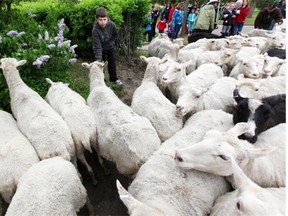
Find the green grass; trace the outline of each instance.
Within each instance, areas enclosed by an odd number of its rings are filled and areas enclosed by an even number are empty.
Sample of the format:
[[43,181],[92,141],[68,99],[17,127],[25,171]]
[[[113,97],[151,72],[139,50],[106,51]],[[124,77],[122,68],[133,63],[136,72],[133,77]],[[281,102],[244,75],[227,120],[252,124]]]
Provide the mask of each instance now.
[[[85,68],[80,64],[84,62],[90,63],[93,61],[89,60],[85,61],[87,60],[78,59],[76,63],[74,65],[69,68],[68,72],[71,76],[74,81],[81,85],[88,87],[89,90],[89,73],[88,69]],[[122,88],[113,83],[107,81],[106,83],[108,87],[109,87],[114,91],[116,95],[120,97],[124,95]],[[104,69],[105,73],[105,79],[109,81],[109,77],[108,73],[107,68]]]
[[259,9],[258,8],[254,8],[256,9],[254,10],[251,18],[246,18],[245,24],[250,25],[254,25],[254,23],[255,19],[259,12]]

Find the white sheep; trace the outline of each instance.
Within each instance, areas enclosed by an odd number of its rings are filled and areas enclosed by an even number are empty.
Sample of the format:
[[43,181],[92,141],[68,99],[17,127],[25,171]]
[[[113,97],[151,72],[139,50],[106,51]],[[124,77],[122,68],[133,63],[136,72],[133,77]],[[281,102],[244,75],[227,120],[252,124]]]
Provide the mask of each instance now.
[[147,67],[141,85],[135,90],[133,95],[132,100],[131,106],[134,111],[141,116],[148,118],[156,130],[161,141],[162,142],[166,140],[183,127],[183,118],[175,116],[175,112],[176,106],[167,99],[160,90],[157,85],[159,66],[163,60],[156,57],[151,57],[147,58],[144,56],[140,56],[141,60],[147,63]]
[[249,179],[243,172],[232,157],[231,160],[233,172],[233,179],[235,190],[217,198],[211,212],[210,216],[219,216],[244,215],[248,216],[263,215],[271,216],[269,215],[285,215],[285,209],[286,189],[285,187],[277,188],[263,188],[259,186]]
[[271,76],[281,76],[286,75],[286,59],[281,59],[277,57],[270,57],[266,52],[264,55],[264,63],[263,72],[262,76],[266,77]]
[[97,152],[100,163],[105,170],[107,172],[98,151],[97,140],[97,134],[95,118],[93,113],[89,106],[86,104],[86,100],[79,94],[68,87],[68,85],[61,82],[54,82],[48,78],[45,80],[51,85],[47,93],[45,98],[48,103],[60,114],[69,127],[75,144],[77,158],[84,164],[92,178],[94,184],[98,183],[97,182],[92,167],[88,164],[83,151],[88,150],[91,154],[92,152],[91,146]]
[[124,203],[128,209],[130,215],[164,215],[168,216],[183,215],[208,215],[215,199],[219,196],[231,190],[230,185],[221,177],[197,171],[185,173],[178,169],[174,161],[174,154],[176,148],[192,145],[200,140],[206,131],[212,128],[217,128],[225,130],[233,126],[231,115],[219,110],[206,110],[197,113],[188,119],[182,129],[177,132],[170,138],[164,142],[161,146],[147,161],[139,170],[135,178],[129,187],[129,197],[119,186],[120,198]]
[[134,175],[138,170],[140,166],[144,163],[153,152],[159,148],[161,142],[156,131],[148,119],[140,116],[133,111],[132,108],[123,103],[105,83],[103,70],[106,64],[107,63],[96,62],[90,63],[82,63],[82,66],[90,70],[89,76],[90,82],[90,93],[87,99],[87,103],[94,114],[96,122],[98,134],[98,142],[100,155],[116,163],[117,168],[119,172],[125,175],[130,176]]
[[20,131],[15,120],[11,114],[0,110],[0,160],[0,194],[6,203],[10,203],[11,199],[14,194],[17,187],[18,182],[20,178],[31,166],[39,161],[37,153],[28,140]]
[[218,66],[212,63],[203,64],[192,73],[187,76],[186,75],[186,66],[190,63],[188,62],[180,64],[181,63],[176,63],[170,66],[166,73],[162,76],[161,83],[163,83],[167,86],[171,93],[172,97],[172,102],[176,103],[179,96],[179,90],[180,86],[184,84],[191,85],[195,87],[203,88],[211,86],[215,81],[221,77],[223,77],[223,70]]
[[45,159],[29,168],[20,179],[17,188],[17,190],[6,212],[6,216],[13,216],[17,215],[28,216],[51,215],[75,215],[86,202],[87,194],[85,189],[81,182],[76,169],[73,164],[60,157],[53,157],[55,158]]
[[280,76],[276,77],[270,77],[263,79],[256,79],[258,80],[253,79],[243,78],[239,80],[238,78],[237,87],[238,88],[241,96],[251,98],[258,99],[262,99],[262,98],[271,96],[277,94],[285,94],[286,92],[286,76]]
[[170,52],[170,49],[175,50],[173,49],[177,49],[179,50],[183,45],[183,38],[180,38],[172,42],[170,39],[165,36],[163,36],[167,34],[160,34],[150,42],[148,48],[149,56],[153,56],[161,58],[163,58],[165,55],[166,54]]
[[27,86],[20,77],[17,67],[26,63],[26,60],[22,60],[18,61],[13,58],[2,58],[0,68],[2,68],[4,76],[9,87],[11,102],[11,108],[20,130],[29,140],[34,147],[40,159],[47,159],[56,156],[60,156],[67,160],[71,160],[76,166],[75,148],[69,127],[67,125],[58,113],[36,92]]
[[207,133],[202,141],[190,147],[177,150],[175,154],[175,161],[182,169],[194,169],[222,176],[227,176],[229,181],[233,181],[232,175],[231,158],[232,156],[250,179],[262,187],[286,187],[286,174],[285,152],[286,142],[285,138],[286,132],[286,124],[283,123],[273,127],[262,133],[258,137],[258,139],[254,145],[252,145],[245,140],[238,139],[238,136],[244,133],[254,133],[255,125],[246,123],[238,123],[233,128],[226,132],[221,132],[216,130],[212,130]]
[[262,73],[264,65],[264,55],[256,55],[248,58],[240,59],[239,58],[238,62],[232,70],[229,75],[230,77],[237,78],[240,76],[250,78],[257,79],[261,78]]
[[210,109],[220,109],[227,112],[232,113],[234,101],[233,96],[233,92],[236,86],[237,80],[233,78],[227,77],[222,77],[215,81],[213,85],[207,88],[196,88],[192,86],[186,85],[182,85],[179,89],[179,97],[176,106],[176,112],[177,116],[184,116],[189,113],[192,114],[201,110]]

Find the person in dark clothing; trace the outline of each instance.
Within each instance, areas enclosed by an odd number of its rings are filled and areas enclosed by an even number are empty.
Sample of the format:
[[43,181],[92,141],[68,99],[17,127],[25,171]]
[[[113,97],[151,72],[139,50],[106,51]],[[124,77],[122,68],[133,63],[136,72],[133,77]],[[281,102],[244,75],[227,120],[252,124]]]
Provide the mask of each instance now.
[[235,3],[233,2],[226,4],[224,10],[223,8],[222,18],[223,22],[222,31],[221,33],[223,37],[231,35],[230,34],[230,30],[232,26],[232,16],[234,15],[233,11],[235,7]]
[[284,0],[280,0],[277,4],[276,6],[279,8],[282,14],[282,16],[285,20],[286,16],[286,1]]
[[168,23],[169,14],[170,10],[172,7],[171,2],[167,2],[165,7],[162,13],[162,17],[163,17],[166,23]]
[[156,3],[152,8],[151,14],[152,20],[151,28],[152,30],[152,37],[156,36],[155,35],[155,31],[158,18],[160,15],[159,6],[160,5]]
[[260,29],[271,30],[274,28],[275,23],[281,24],[283,22],[282,17],[283,19],[280,9],[276,7],[276,4],[274,4],[269,7],[267,7],[260,11],[257,16],[254,22],[254,28]]
[[117,77],[116,71],[115,52],[115,45],[117,37],[117,32],[115,23],[108,19],[108,14],[107,10],[103,7],[99,7],[96,11],[95,21],[92,32],[93,44],[93,50],[95,57],[96,61],[108,61],[108,71],[110,79],[110,81],[115,83],[115,84],[120,86],[123,84]]

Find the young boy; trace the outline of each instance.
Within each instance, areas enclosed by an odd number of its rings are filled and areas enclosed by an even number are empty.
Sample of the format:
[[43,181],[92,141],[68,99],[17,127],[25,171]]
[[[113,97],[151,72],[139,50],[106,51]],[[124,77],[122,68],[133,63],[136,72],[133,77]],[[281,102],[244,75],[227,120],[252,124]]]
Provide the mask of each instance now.
[[161,20],[157,23],[157,27],[159,31],[159,33],[164,33],[164,31],[166,27],[166,23],[164,19],[165,18],[161,16]]
[[92,32],[93,44],[93,50],[95,57],[96,61],[108,61],[108,71],[110,79],[110,81],[115,83],[117,85],[122,86],[123,83],[117,78],[116,69],[115,54],[115,50],[114,50],[117,37],[117,32],[115,24],[110,20],[108,18],[108,14],[107,10],[103,7],[100,7],[96,9],[96,12],[95,21]]

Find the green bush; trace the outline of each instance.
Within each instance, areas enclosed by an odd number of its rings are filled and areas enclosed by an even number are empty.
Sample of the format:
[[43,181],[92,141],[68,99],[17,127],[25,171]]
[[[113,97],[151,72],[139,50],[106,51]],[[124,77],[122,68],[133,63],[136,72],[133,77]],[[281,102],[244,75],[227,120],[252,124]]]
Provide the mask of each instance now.
[[[17,22],[13,22],[13,25],[8,25],[0,34],[0,58],[11,57],[18,59],[24,59],[28,62],[23,66],[19,68],[21,77],[27,85],[31,87],[38,92],[41,96],[45,96],[49,86],[46,83],[45,78],[48,77],[56,81],[65,80],[69,80],[69,75],[66,71],[76,60],[76,56],[75,51],[76,45],[71,45],[71,41],[65,38],[64,33],[68,30],[63,19],[59,21],[58,26],[51,28],[52,35],[46,27],[46,26],[40,24],[33,19],[33,14],[25,15],[17,14]],[[7,91],[7,85],[3,75],[1,72],[0,81],[0,107],[5,110],[10,110],[9,103],[9,91]],[[28,29],[25,33],[24,29]]]
[[[120,55],[130,60],[129,56],[133,55],[136,48],[140,45],[144,30],[143,25],[146,19],[147,12],[150,8],[150,0],[83,0],[79,3],[73,0],[67,1],[61,1],[43,0],[32,2],[22,2],[18,5],[14,5],[7,15],[5,19],[0,20],[0,58],[7,57],[13,57],[19,60],[26,59],[27,63],[19,69],[21,77],[26,84],[44,97],[48,89],[48,85],[44,79],[47,77],[54,81],[61,81],[69,84],[71,88],[86,98],[89,92],[89,87],[78,83],[66,72],[70,66],[69,59],[77,57],[73,49],[71,50],[71,45],[79,45],[76,49],[78,55],[83,53],[82,57],[93,58],[92,47],[92,30],[95,19],[95,11],[97,7],[103,6],[108,8],[110,18],[114,21],[118,29],[119,36],[117,46]],[[9,96],[9,92],[4,78],[2,73],[0,73],[0,108],[10,111]],[[59,45],[59,27],[59,23],[63,18],[66,25],[63,31],[63,44]]]

